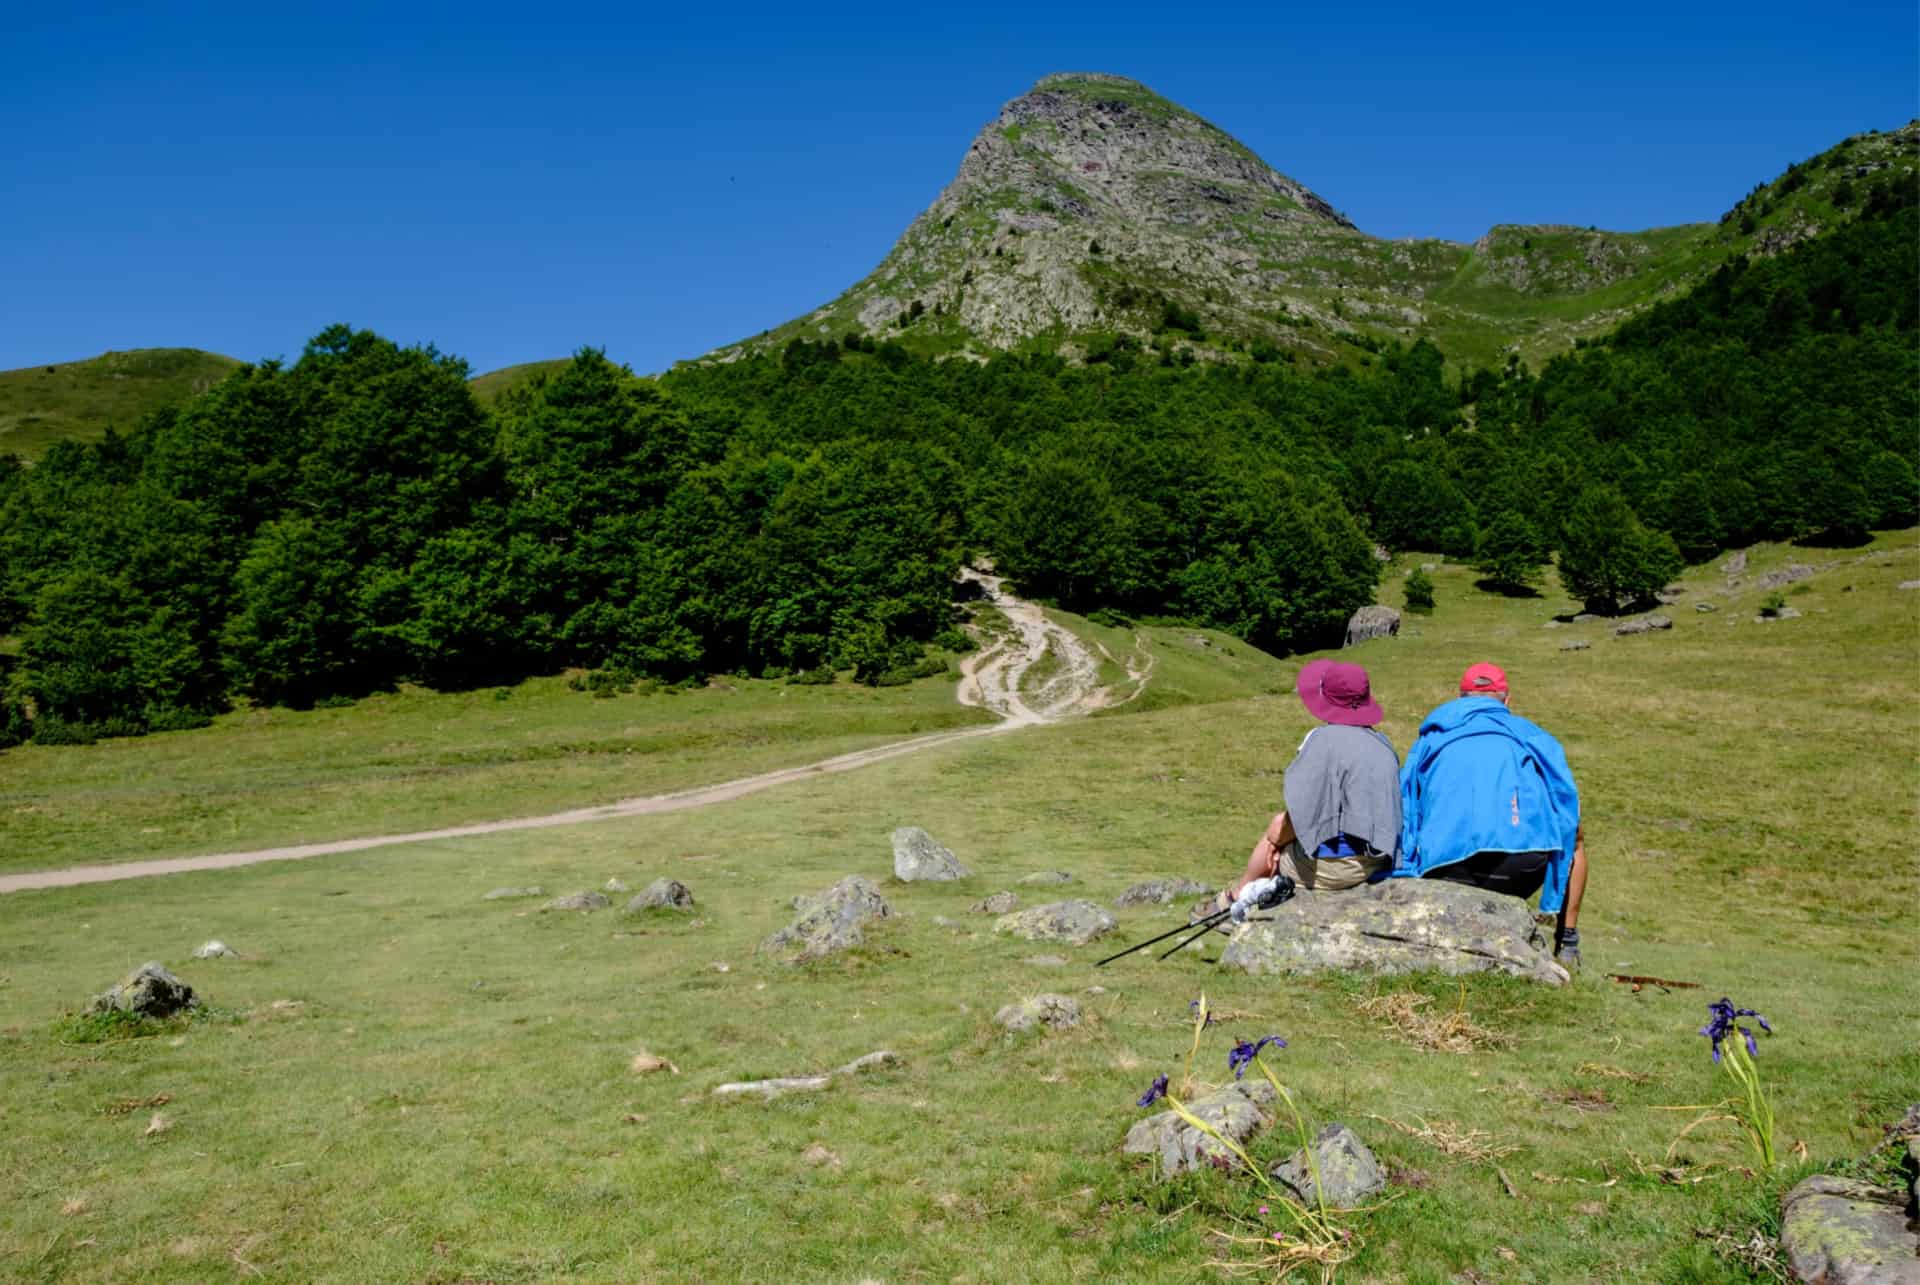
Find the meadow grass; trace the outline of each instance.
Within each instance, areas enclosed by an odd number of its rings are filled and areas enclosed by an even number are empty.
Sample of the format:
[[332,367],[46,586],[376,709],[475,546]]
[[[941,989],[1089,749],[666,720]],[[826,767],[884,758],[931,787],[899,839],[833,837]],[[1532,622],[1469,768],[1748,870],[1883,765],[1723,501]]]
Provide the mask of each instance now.
[[[1920,546],[1910,531],[1849,552],[1761,549],[1740,589],[1698,569],[1667,633],[1615,639],[1604,622],[1542,627],[1570,602],[1482,595],[1464,567],[1436,569],[1436,611],[1346,655],[1367,664],[1399,747],[1473,659],[1505,664],[1518,708],[1561,736],[1580,779],[1594,876],[1582,921],[1586,972],[1562,991],[1502,978],[1255,978],[1215,971],[1196,955],[1091,969],[1091,960],[1177,923],[1185,907],[1122,910],[1120,934],[1078,950],[999,937],[970,904],[1036,870],[1068,869],[1076,883],[1021,895],[1111,898],[1149,875],[1226,879],[1278,802],[1281,772],[1309,721],[1287,683],[1293,668],[1218,637],[1168,626],[1087,634],[1155,652],[1169,691],[1241,690],[1238,699],[1133,705],[1077,722],[1012,731],[690,812],[0,898],[0,1169],[14,1177],[0,1212],[0,1277],[28,1280],[1196,1280],[1234,1252],[1211,1233],[1266,1230],[1248,1182],[1212,1172],[1159,1184],[1118,1151],[1148,1080],[1180,1069],[1199,992],[1232,1017],[1195,1072],[1219,1084],[1232,1037],[1287,1036],[1273,1066],[1310,1118],[1349,1123],[1398,1175],[1376,1208],[1340,1219],[1360,1240],[1343,1280],[1747,1280],[1731,1246],[1770,1222],[1783,1184],[1805,1168],[1861,1154],[1920,1087],[1912,927],[1920,622]],[[352,728],[407,716],[445,748],[515,740],[451,698],[405,694],[380,705],[270,717],[255,741],[242,725],[78,750],[41,790],[85,794],[107,848],[135,846],[88,762],[170,741],[202,748],[148,768],[153,791],[217,789],[286,719],[368,746],[398,732]],[[1667,1152],[1690,1115],[1659,1110],[1728,1096],[1695,1030],[1723,992],[1769,1016],[1759,1064],[1781,1124],[1782,1172],[1748,1176],[1745,1142],[1729,1127],[1698,1129]],[[787,968],[753,949],[791,916],[789,900],[851,872],[878,880],[896,910],[849,955]],[[140,1038],[79,1042],[68,1014],[130,965],[161,959],[201,989],[217,1013]],[[542,883],[552,892],[668,875],[693,887],[693,916],[539,913],[536,901],[481,901],[489,887]],[[923,720],[952,691],[935,681],[895,690],[817,689],[809,753],[846,720]],[[721,1081],[817,1071],[886,1047],[902,1066],[769,1103],[712,1098]],[[923,824],[977,872],[958,885],[893,884],[887,834]],[[1087,1020],[1065,1034],[1014,1039],[990,1024],[1000,1004],[1045,990],[1077,996]],[[672,724],[688,736],[727,709],[777,720],[797,698],[741,689],[629,700],[627,710],[715,708]],[[1835,562],[1792,599],[1801,619],[1755,625],[1756,573],[1788,561]],[[1462,1014],[1484,1037],[1451,1054],[1405,1038],[1381,1013]],[[754,771],[766,746],[714,743],[695,767],[713,777]],[[622,701],[554,700],[540,727],[606,718]],[[377,829],[407,824],[398,779],[360,805]],[[303,838],[359,824],[348,786]],[[1610,971],[1700,982],[1696,992],[1612,984]],[[464,778],[477,813],[513,774]],[[245,957],[194,962],[191,948],[217,935]],[[298,748],[286,749],[277,791],[297,795]],[[629,1071],[642,1050],[672,1060],[681,1073]],[[1253,1148],[1268,1163],[1289,1149],[1278,1128]]]
[[110,426],[124,436],[148,413],[162,406],[180,403],[211,387],[241,363],[231,358],[194,349],[158,348],[106,353],[94,358],[0,372],[0,451],[32,459],[42,455],[55,442],[68,439],[88,441],[102,438]]

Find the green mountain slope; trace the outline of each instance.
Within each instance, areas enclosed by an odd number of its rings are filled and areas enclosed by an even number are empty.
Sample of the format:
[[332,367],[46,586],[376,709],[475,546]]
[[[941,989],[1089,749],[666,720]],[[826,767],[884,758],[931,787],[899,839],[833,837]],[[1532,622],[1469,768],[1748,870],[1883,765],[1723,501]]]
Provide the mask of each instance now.
[[470,380],[470,386],[481,402],[490,405],[503,393],[525,384],[542,375],[553,375],[571,364],[571,358],[560,358],[512,365],[481,374]]
[[67,439],[92,440],[103,436],[109,427],[125,433],[151,410],[181,401],[212,386],[241,363],[223,355],[187,348],[155,348],[106,353],[91,359],[0,372],[0,453],[15,453],[27,458],[39,457],[54,442]]
[[1653,302],[1676,296],[1735,255],[1769,255],[1853,217],[1868,183],[1915,170],[1920,125],[1855,137],[1761,186],[1719,222],[1628,232],[1559,226],[1499,225],[1471,245],[1434,239],[1389,241],[1362,233],[1326,200],[1270,166],[1224,131],[1132,80],[1097,74],[1051,75],[1005,106],[971,144],[955,179],[912,224],[877,269],[828,305],[712,356],[723,361],[799,339],[894,338],[913,351],[938,355],[1036,347],[1094,360],[1117,345],[1153,348],[1172,360],[1266,358],[1292,352],[1316,361],[1345,361],[1386,341],[1429,337],[1455,362],[1497,366],[1510,352],[1534,362],[1604,333]]

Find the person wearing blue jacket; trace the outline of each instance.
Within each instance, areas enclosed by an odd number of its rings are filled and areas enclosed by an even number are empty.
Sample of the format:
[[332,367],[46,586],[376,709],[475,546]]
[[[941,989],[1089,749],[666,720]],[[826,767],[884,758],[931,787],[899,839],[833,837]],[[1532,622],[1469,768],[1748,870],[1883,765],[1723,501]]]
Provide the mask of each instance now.
[[1557,915],[1555,958],[1570,968],[1579,966],[1578,916],[1588,874],[1578,790],[1561,746],[1552,735],[1511,710],[1507,675],[1496,665],[1478,662],[1462,674],[1460,696],[1427,714],[1400,773],[1402,822],[1393,876],[1448,879],[1525,899],[1540,892],[1539,911]]

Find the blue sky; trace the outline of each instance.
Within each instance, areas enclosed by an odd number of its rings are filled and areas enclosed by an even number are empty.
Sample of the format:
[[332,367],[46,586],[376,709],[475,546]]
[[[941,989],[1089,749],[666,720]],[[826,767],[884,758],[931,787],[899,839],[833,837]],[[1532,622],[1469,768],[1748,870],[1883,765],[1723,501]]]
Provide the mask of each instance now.
[[1913,4],[1810,4],[1545,6],[1398,4],[1301,6],[875,6],[831,1],[798,5],[446,6],[5,6],[0,15],[0,369],[75,359],[110,349],[192,345],[248,359],[294,355],[321,326],[342,320],[466,357],[477,372],[597,345],[645,373],[779,323],[824,302],[869,270],[952,176],[971,137],[1010,99],[1052,70],[1103,70],[1132,76],[1214,121],[1377,235],[1474,238],[1495,222],[1571,222],[1625,230],[1715,218],[1755,183],[1855,132],[1896,127],[1920,113],[1920,13]]

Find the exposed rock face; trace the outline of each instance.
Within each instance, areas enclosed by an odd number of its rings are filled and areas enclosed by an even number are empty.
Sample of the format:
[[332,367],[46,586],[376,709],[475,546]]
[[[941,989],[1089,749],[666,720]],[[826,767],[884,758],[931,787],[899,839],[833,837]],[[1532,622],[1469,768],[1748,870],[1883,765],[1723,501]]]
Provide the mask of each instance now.
[[1816,568],[1806,564],[1792,564],[1787,567],[1762,574],[1755,582],[1759,589],[1775,589],[1810,578],[1816,574]]
[[924,881],[950,881],[969,877],[972,872],[960,862],[950,850],[936,842],[928,832],[917,826],[897,828],[891,835],[894,876],[903,882]]
[[[1123,1153],[1154,1156],[1158,1177],[1164,1179],[1217,1160],[1233,1163],[1230,1152],[1214,1138],[1188,1124],[1170,1110],[1139,1121],[1130,1128],[1123,1145]],[[1263,1108],[1277,1097],[1272,1086],[1263,1078],[1240,1081],[1187,1105],[1192,1113],[1241,1146],[1270,1120]]]
[[144,1017],[165,1018],[196,1006],[199,1002],[192,987],[157,962],[146,962],[90,1002],[90,1009],[95,1012],[120,1011]]
[[1006,932],[1031,940],[1062,942],[1082,946],[1118,927],[1114,915],[1090,901],[1078,899],[1045,905],[1003,916],[994,925],[995,933]]
[[891,907],[872,882],[858,875],[849,875],[818,895],[797,897],[793,907],[800,913],[788,927],[767,938],[759,948],[764,952],[787,951],[789,962],[817,958],[861,944],[864,940],[863,923],[891,915]]
[[[1322,1190],[1328,1208],[1353,1208],[1386,1188],[1387,1175],[1369,1148],[1346,1125],[1337,1122],[1325,1126],[1312,1143],[1314,1166],[1309,1167],[1305,1148],[1270,1170],[1271,1176],[1291,1190],[1304,1206],[1313,1207],[1318,1203]],[[1316,1188],[1313,1176],[1317,1166],[1321,1187]]]
[[1920,1285],[1920,1237],[1910,1230],[1903,1192],[1875,1187],[1862,1180],[1819,1174],[1798,1184],[1784,1197],[1781,1244],[1795,1279],[1815,1285]]
[[769,1100],[795,1092],[809,1092],[827,1088],[835,1079],[856,1076],[872,1071],[899,1065],[900,1057],[891,1050],[877,1050],[827,1072],[815,1075],[777,1078],[721,1084],[712,1090],[713,1095],[722,1098],[753,1095]]
[[1081,1011],[1077,1001],[1069,997],[1056,994],[1046,993],[1006,1005],[997,1012],[994,1018],[995,1023],[1014,1033],[1025,1033],[1041,1027],[1053,1030],[1068,1029],[1078,1025],[1081,1019]]
[[1184,877],[1151,880],[1133,884],[1114,901],[1115,906],[1124,907],[1140,905],[1165,905],[1184,897],[1210,894],[1215,891],[1213,886]]
[[1396,636],[1400,628],[1401,614],[1395,609],[1378,604],[1362,607],[1353,614],[1346,627],[1344,646],[1351,647],[1359,643],[1378,638]]
[[1553,985],[1567,982],[1568,972],[1552,959],[1535,931],[1532,911],[1524,900],[1440,880],[1392,879],[1345,892],[1317,893],[1301,890],[1290,902],[1253,914],[1234,931],[1220,964],[1256,973],[1347,971],[1396,974],[1425,970],[1454,974],[1501,972]]
[[655,880],[627,903],[625,910],[628,914],[650,909],[666,909],[680,911],[692,911],[695,907],[695,900],[689,888],[677,880],[669,878],[661,878]]

